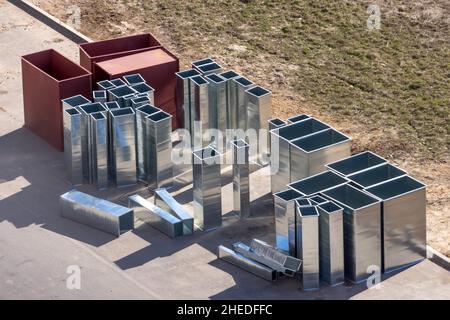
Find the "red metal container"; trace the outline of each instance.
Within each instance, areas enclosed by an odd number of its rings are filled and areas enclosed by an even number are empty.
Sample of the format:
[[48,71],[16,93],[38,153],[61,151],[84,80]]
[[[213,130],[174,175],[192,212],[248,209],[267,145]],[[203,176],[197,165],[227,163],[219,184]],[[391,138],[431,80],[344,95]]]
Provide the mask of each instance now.
[[[150,50],[153,49],[162,47],[161,43],[150,33],[142,34],[122,37],[114,39],[93,42],[80,44],[79,47],[80,65],[92,72],[94,72],[94,63],[117,58],[132,54]],[[97,84],[94,80],[93,85]]]
[[80,94],[88,98],[91,96],[91,73],[53,49],[43,51],[34,53],[28,55],[22,56],[22,75],[23,93],[25,126],[42,138],[58,150],[63,151],[64,147],[63,142],[63,130],[62,107],[61,100],[73,96]]
[[94,66],[95,82],[103,80],[109,80],[129,74],[139,73],[155,91],[154,95],[155,99],[155,105],[174,116],[172,124],[174,130],[177,128],[175,95],[176,87],[176,77],[175,73],[179,71],[179,59],[163,47],[155,49],[129,55],[96,63]]

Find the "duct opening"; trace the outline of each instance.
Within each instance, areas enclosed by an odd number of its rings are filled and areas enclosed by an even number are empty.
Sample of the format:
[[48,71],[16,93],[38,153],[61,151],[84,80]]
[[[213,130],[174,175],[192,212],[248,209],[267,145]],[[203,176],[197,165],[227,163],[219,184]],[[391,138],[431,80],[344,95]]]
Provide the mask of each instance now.
[[139,74],[130,74],[132,75],[127,75],[123,76],[124,80],[130,85],[141,84],[141,83],[145,83],[145,81],[141,75]]
[[193,62],[192,65],[198,67],[202,65],[213,63],[216,62],[212,59],[210,58],[207,58],[199,60]]
[[159,108],[152,106],[148,104],[143,106],[142,106],[136,109],[137,110],[144,113],[148,115],[151,115],[157,112],[161,111]]
[[71,115],[76,115],[81,114],[74,108],[70,108],[72,109],[66,109],[65,112],[66,112],[70,115],[73,116]]
[[221,69],[221,66],[214,62],[211,63],[207,64],[206,64],[199,66],[198,67],[199,70],[204,73],[205,72],[209,72],[214,70],[218,70]]
[[350,139],[346,136],[333,129],[331,129],[321,132],[315,134],[292,142],[293,144],[306,152],[312,152],[316,150],[336,144],[342,142],[349,140]]
[[126,84],[123,80],[119,79],[112,79],[114,80],[110,80],[110,81],[114,86],[119,87],[126,85]]
[[98,120],[105,119],[105,116],[100,112],[96,112],[98,113],[92,113],[91,116],[93,119]]
[[320,196],[314,196],[310,198],[310,200],[316,202],[318,204],[326,202],[327,200],[323,198]]
[[349,181],[335,173],[329,171],[325,171],[325,172],[300,180],[289,185],[289,187],[303,194],[307,195],[311,195],[316,193],[348,182]]
[[311,204],[311,203],[308,199],[304,199],[304,198],[302,199],[297,199],[296,202],[297,206],[310,206]]
[[107,80],[102,80],[104,81],[97,82],[97,86],[102,89],[105,90],[111,89],[115,87],[115,86],[111,81]]
[[69,105],[70,106],[74,107],[82,105],[88,103],[90,103],[90,100],[81,95],[75,95],[77,96],[70,97],[62,100],[62,102]]
[[219,154],[214,148],[208,147],[203,149],[195,151],[194,150],[194,155],[199,158],[203,160],[204,159],[212,158],[220,155]]
[[290,189],[273,194],[276,196],[284,200],[284,201],[288,201],[293,200],[302,196],[303,195],[294,190]]
[[406,193],[420,189],[425,187],[425,185],[415,180],[408,176],[404,176],[381,184],[367,189],[367,191],[376,196],[384,200],[396,197]]
[[118,97],[124,97],[126,96],[133,95],[137,92],[125,84],[122,86],[118,87],[110,90],[109,92],[115,96]]
[[121,116],[127,115],[134,114],[134,112],[132,108],[120,108],[118,109],[114,109],[109,112],[113,113],[111,114],[116,117]]
[[244,77],[240,77],[234,80],[240,84],[245,87],[249,86],[253,84],[254,83]]
[[86,113],[89,114],[89,113],[100,112],[106,111],[106,110],[102,105],[101,103],[89,103],[91,104],[86,104],[79,107]]
[[219,75],[226,79],[231,79],[239,76],[240,75],[235,72],[231,70],[230,71],[224,72]]
[[115,101],[110,101],[112,102],[107,102],[104,104],[107,109],[110,110],[118,108],[120,108],[120,105]]
[[168,113],[162,111],[153,114],[147,117],[149,119],[155,122],[157,122],[171,117],[170,116]]
[[305,114],[301,114],[299,115],[298,115],[288,118],[287,121],[293,123],[303,120],[308,119],[311,117]]
[[341,209],[343,209],[335,204],[336,203],[330,202],[327,202],[319,204],[319,207],[325,211],[329,213],[332,213],[337,211]]
[[282,120],[278,118],[275,118],[268,121],[271,121],[269,122],[276,126],[280,126],[285,124],[286,123]]
[[145,93],[149,92],[153,90],[154,89],[147,84],[145,83],[137,83],[139,84],[135,84],[131,85],[131,88],[135,90],[139,93]]
[[261,97],[265,95],[270,94],[270,91],[259,86],[255,86],[257,87],[252,88],[247,91],[248,92],[253,95],[257,97]]
[[101,98],[106,98],[106,92],[103,90],[96,90],[98,91],[93,91],[93,95],[94,99]]
[[301,206],[303,207],[299,207],[298,210],[301,216],[305,217],[314,216],[319,216],[317,209],[315,206]]
[[375,154],[371,152],[367,151],[330,164],[326,166],[340,173],[345,175],[349,175],[374,166],[387,162],[386,160]]
[[313,118],[309,118],[280,128],[278,132],[278,135],[283,138],[290,141],[291,140],[299,138],[321,131],[325,130],[329,128],[329,126]]
[[216,74],[213,74],[206,76],[208,79],[216,83],[220,83],[225,81],[225,79]]
[[406,175],[406,172],[390,164],[386,163],[386,164],[382,165],[363,171],[359,173],[356,173],[348,177],[348,178],[364,188],[377,184],[384,181],[390,180],[394,178]]
[[199,75],[196,76],[193,76],[191,79],[191,81],[195,82],[197,85],[201,85],[209,83],[201,76]]
[[363,192],[351,186],[347,185],[343,185],[323,192],[323,194],[352,209],[356,210],[378,202],[378,200]]
[[193,69],[187,69],[189,70],[180,71],[182,72],[177,72],[176,75],[180,78],[184,79],[193,77],[194,76],[199,75],[199,72]]

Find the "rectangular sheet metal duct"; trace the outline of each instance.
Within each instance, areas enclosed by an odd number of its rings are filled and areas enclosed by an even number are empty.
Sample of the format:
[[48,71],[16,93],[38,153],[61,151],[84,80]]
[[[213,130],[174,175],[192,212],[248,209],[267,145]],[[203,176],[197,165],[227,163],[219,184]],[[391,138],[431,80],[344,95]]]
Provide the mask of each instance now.
[[109,90],[114,88],[115,86],[111,81],[107,80],[102,80],[104,81],[99,81],[97,84],[97,89],[100,90]]
[[302,260],[300,279],[303,290],[314,290],[319,289],[320,286],[319,267],[319,215],[316,206],[297,206],[297,226],[296,230],[297,234],[297,257]]
[[328,201],[320,204],[317,207],[319,214],[319,230],[320,276],[322,280],[333,286],[343,283],[345,280],[344,265],[344,244],[343,215],[343,208],[340,207],[332,202]]
[[297,140],[291,141],[290,152],[290,161],[291,181],[295,181],[327,170],[325,165],[330,162],[347,157],[351,154],[351,138],[333,129],[328,129],[328,130],[320,132],[301,138]]
[[227,116],[228,114],[227,121],[227,128],[233,129],[237,128],[236,100],[235,91],[235,86],[232,80],[233,79],[240,77],[240,75],[234,71],[230,70],[220,74],[226,81],[226,102]]
[[107,101],[107,96],[106,91],[102,90],[94,90],[92,94],[94,103],[95,102],[104,103],[108,102]]
[[295,256],[295,214],[295,200],[303,196],[303,195],[293,190],[287,189],[274,194],[274,204],[275,226],[276,240],[275,238],[276,247],[284,252],[288,253],[293,256]]
[[209,82],[208,97],[209,95],[209,122],[210,128],[217,129],[221,134],[220,141],[213,141],[213,146],[221,152],[225,152],[225,134],[227,127],[226,93],[227,93],[226,79],[216,74],[210,74],[204,78]]
[[183,225],[182,221],[149,201],[138,195],[133,195],[128,198],[128,206],[134,210],[136,218],[146,223],[165,234],[172,238],[178,237],[183,235]]
[[136,164],[136,154],[135,131],[135,111],[131,108],[122,108],[110,110],[111,118],[113,155],[112,160],[112,171],[115,182],[118,187],[132,185],[137,183]]
[[118,236],[130,230],[134,229],[134,215],[133,210],[93,196],[74,190],[72,190],[60,196],[61,214],[64,217]]
[[71,108],[75,108],[79,106],[84,104],[91,103],[91,101],[81,95],[77,95],[62,100],[62,106],[63,110],[65,110]]
[[366,191],[382,200],[382,204],[383,268],[384,272],[391,272],[398,269],[406,267],[421,260],[426,258],[426,185],[408,176],[403,176],[398,178],[384,182],[366,189]]
[[333,172],[329,171],[324,172],[320,173],[289,184],[289,188],[294,190],[305,196],[312,196],[318,193],[331,188],[342,185],[347,184],[349,180]]
[[360,153],[341,160],[330,163],[326,165],[327,168],[340,174],[344,176],[347,176],[367,169],[373,167],[387,163],[387,160],[369,151],[365,151]]
[[[255,87],[255,84],[251,81],[244,77],[239,77],[231,80],[234,82],[234,89],[232,89],[234,92],[234,96],[236,97],[236,101],[237,129],[247,130],[247,109],[246,90]],[[239,137],[242,138],[244,137]]]
[[123,76],[124,81],[130,86],[138,84],[141,84],[146,82],[144,78],[139,74],[129,74]]
[[173,167],[171,158],[172,148],[171,136],[172,128],[172,116],[164,111],[160,111],[146,117],[146,134],[148,146],[146,157],[147,157],[148,161],[146,166],[149,172],[147,179],[149,186],[154,188],[171,187],[173,183]]
[[372,167],[354,174],[346,176],[346,177],[354,183],[357,186],[363,189],[389,180],[403,176],[408,174],[406,172],[388,163],[386,163],[375,167]]
[[191,145],[195,151],[209,145],[211,138],[207,136],[207,132],[210,127],[209,102],[209,82],[201,76],[194,76],[190,78],[190,112],[191,126],[190,130],[191,134]]
[[[271,173],[275,172],[277,174],[272,174],[271,179],[271,184],[272,192],[277,192],[283,190],[291,182],[296,180],[291,180],[291,170],[290,166],[291,162],[291,146],[290,142],[296,139],[329,129],[329,126],[322,122],[313,118],[302,120],[295,123],[274,129],[270,132],[271,136],[271,150],[275,151],[271,157]],[[278,153],[275,152],[277,149]]]
[[218,64],[215,62],[211,62],[211,63],[199,65],[200,66],[195,66],[195,69],[201,73],[203,75],[218,74],[222,72],[222,67]]
[[308,115],[304,114],[300,114],[291,117],[286,120],[287,124],[291,124],[303,120],[310,118],[312,118]]
[[[277,128],[280,128],[286,125],[286,122],[278,118],[274,118],[269,120],[268,121],[268,131],[269,129],[268,138],[268,145],[267,143],[268,149],[268,154],[271,155],[271,139],[270,141],[271,136],[270,131]],[[278,150],[278,148],[276,151],[278,156]],[[278,157],[277,157],[276,161],[278,161]]]
[[139,97],[137,96],[132,99],[131,100],[131,107],[135,110],[140,107],[146,105],[152,105],[152,104],[148,96],[141,96]]
[[82,114],[74,108],[68,108],[63,112],[64,134],[64,154],[65,166],[68,180],[75,186],[83,184],[81,140],[81,120]]
[[137,176],[139,181],[147,182],[147,178],[150,173],[151,166],[155,165],[149,161],[148,156],[149,141],[146,134],[147,121],[146,117],[162,110],[148,104],[135,108],[136,120],[136,142],[137,172]]
[[191,121],[190,117],[191,113],[190,108],[191,110],[190,103],[191,99],[190,97],[191,93],[190,88],[190,78],[194,76],[199,75],[199,71],[192,69],[181,71],[176,73],[177,84],[176,87],[176,94],[177,116],[177,120],[180,126],[185,129],[190,131],[191,125]]
[[246,218],[250,216],[250,200],[249,177],[249,145],[242,139],[238,139],[240,140],[235,140],[231,143],[233,152],[233,203],[234,211],[238,214],[240,218]]
[[183,235],[188,235],[193,234],[194,230],[194,220],[192,216],[186,211],[180,203],[176,201],[168,191],[164,188],[160,188],[155,190],[154,201],[155,201],[155,205],[170,213],[180,219],[183,224]]
[[209,230],[222,226],[221,182],[220,167],[220,153],[213,148],[207,146],[207,148],[199,150],[193,152],[193,193],[194,221],[202,230]]
[[240,268],[268,281],[275,281],[277,278],[277,272],[274,270],[262,264],[247,258],[219,244],[218,249],[217,257],[237,266]]
[[89,120],[90,121],[89,128],[89,138],[90,152],[92,156],[90,164],[91,168],[93,182],[100,190],[108,188],[108,124],[106,116],[100,112],[95,113],[91,113]]
[[108,93],[109,101],[117,101],[117,102],[122,108],[126,107],[125,102],[125,98],[128,97],[133,96],[138,93],[137,91],[133,89],[126,85],[118,87],[109,90]]
[[324,191],[322,195],[344,208],[344,254],[345,276],[348,280],[358,283],[365,281],[370,276],[367,272],[369,266],[375,266],[382,267],[382,262],[381,245],[382,241],[381,228],[381,206],[380,201],[367,193],[347,184]]
[[268,90],[259,86],[257,86],[246,90],[247,112],[247,130],[250,129],[256,130],[257,138],[257,149],[258,157],[254,160],[261,164],[268,164],[268,153],[267,138],[260,140],[260,130],[264,130],[264,133],[269,134],[268,129],[268,121],[271,117],[271,101],[272,93]]
[[194,68],[207,64],[209,64],[215,62],[214,59],[210,58],[206,58],[198,60],[192,62],[191,67]]

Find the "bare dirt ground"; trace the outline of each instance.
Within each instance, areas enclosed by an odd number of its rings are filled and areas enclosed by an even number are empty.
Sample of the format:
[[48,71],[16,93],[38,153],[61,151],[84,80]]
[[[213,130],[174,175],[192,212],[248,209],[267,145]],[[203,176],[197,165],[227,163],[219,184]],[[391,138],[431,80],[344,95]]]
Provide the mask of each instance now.
[[[355,22],[365,26],[367,1],[343,1],[339,7],[331,1],[325,1],[320,5],[310,1],[228,1],[139,1],[33,0],[32,2],[64,21],[68,20],[73,12],[70,5],[77,5],[81,11],[81,24],[80,31],[94,39],[103,39],[134,33],[151,32],[179,57],[182,68],[187,68],[193,60],[213,56],[224,66],[235,70],[273,91],[273,116],[284,118],[300,113],[305,113],[318,117],[354,138],[354,152],[369,149],[385,157],[428,185],[427,195],[428,201],[427,214],[428,244],[450,257],[450,228],[449,83],[450,72],[448,63],[449,43],[449,15],[445,1],[374,1],[380,5],[385,23],[380,32],[386,47],[392,47],[392,51],[370,47],[377,39],[359,39],[359,34],[346,35],[346,21]],[[314,25],[314,29],[302,31],[302,20]],[[320,41],[330,35],[333,42],[322,46]],[[294,11],[293,5],[299,5],[302,10]],[[417,67],[422,59],[425,67]],[[365,59],[374,60],[367,65]],[[415,47],[416,42],[424,45]]]

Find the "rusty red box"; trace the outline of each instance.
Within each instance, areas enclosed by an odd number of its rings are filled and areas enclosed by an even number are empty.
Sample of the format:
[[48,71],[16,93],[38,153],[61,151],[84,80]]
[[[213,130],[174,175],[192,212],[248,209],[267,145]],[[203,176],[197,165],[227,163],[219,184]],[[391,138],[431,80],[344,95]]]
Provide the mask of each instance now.
[[155,105],[160,108],[173,115],[173,129],[177,129],[176,118],[176,105],[175,101],[176,79],[175,73],[179,71],[179,59],[163,47],[155,49],[129,55],[113,59],[95,63],[94,67],[95,81],[108,80],[123,77],[124,75],[137,73],[141,74],[146,81],[155,91],[154,95],[155,99]]
[[63,130],[62,107],[61,100],[73,96],[80,94],[88,98],[91,96],[91,73],[87,70],[56,51],[52,49],[21,56],[23,93],[25,127],[29,129],[60,151],[64,151],[63,138]]

